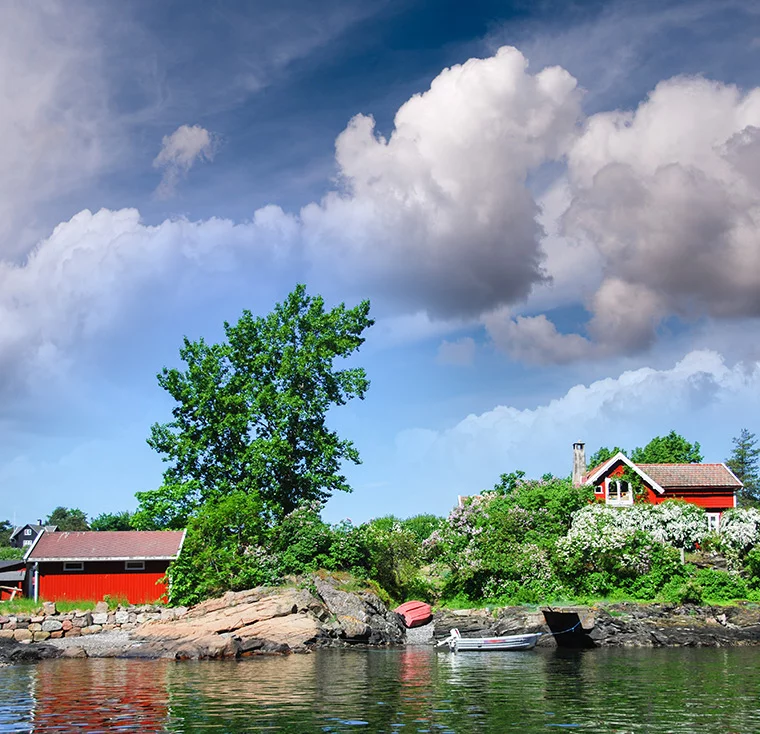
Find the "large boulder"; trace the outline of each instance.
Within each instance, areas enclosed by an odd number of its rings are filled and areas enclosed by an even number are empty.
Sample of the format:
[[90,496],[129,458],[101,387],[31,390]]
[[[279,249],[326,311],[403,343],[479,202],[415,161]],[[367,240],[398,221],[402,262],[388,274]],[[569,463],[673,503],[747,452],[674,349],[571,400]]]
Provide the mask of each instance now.
[[405,641],[406,631],[403,619],[400,615],[388,610],[379,597],[369,591],[350,592],[337,588],[327,580],[316,578],[315,583],[316,590],[328,610],[336,619],[341,629],[340,636],[348,642],[357,642],[375,645],[401,644]]
[[21,644],[13,640],[6,638],[0,638],[0,662],[7,663],[30,662],[59,657],[62,654],[60,649],[51,645],[45,644]]
[[320,646],[335,644],[352,644],[385,645],[403,643],[405,636],[403,622],[399,615],[389,611],[377,596],[367,591],[352,592],[339,588],[339,580],[314,577],[315,594],[297,587],[268,588],[264,587],[238,592],[229,592],[219,598],[206,601],[193,607],[176,619],[163,618],[146,622],[135,629],[132,635],[143,643],[129,649],[126,654],[133,656],[193,658],[222,657],[257,654],[279,654],[304,651]]

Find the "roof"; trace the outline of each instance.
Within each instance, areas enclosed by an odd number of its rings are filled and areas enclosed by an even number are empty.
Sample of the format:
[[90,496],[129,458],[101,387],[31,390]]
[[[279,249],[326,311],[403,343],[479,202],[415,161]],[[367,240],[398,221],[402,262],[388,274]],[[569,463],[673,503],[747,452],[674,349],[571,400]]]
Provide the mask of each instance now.
[[18,571],[26,566],[26,561],[21,558],[15,558],[9,561],[0,561],[0,573],[4,573],[7,571]]
[[25,557],[27,561],[133,560],[171,560],[177,557],[181,549],[185,534],[184,530],[177,531],[87,531],[42,533]]
[[58,527],[57,525],[45,525],[33,524],[27,523],[27,524],[14,528],[14,529],[10,536],[11,540],[19,534],[24,528],[28,527],[32,529],[37,534],[44,528],[48,532],[53,532],[57,531]]
[[668,488],[701,487],[742,488],[742,483],[723,463],[718,464],[638,464],[638,466],[662,486]]
[[18,570],[13,570],[7,571],[0,570],[0,585],[4,582],[8,582],[15,583],[24,580],[26,575],[26,569],[22,569]]

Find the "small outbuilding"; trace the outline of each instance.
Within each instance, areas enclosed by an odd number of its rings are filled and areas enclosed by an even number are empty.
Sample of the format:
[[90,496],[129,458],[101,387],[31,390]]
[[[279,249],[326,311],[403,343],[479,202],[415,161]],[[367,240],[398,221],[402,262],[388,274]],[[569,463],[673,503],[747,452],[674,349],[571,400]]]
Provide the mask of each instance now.
[[20,560],[8,560],[0,561],[0,601],[12,599],[23,594],[23,586],[26,575],[26,567],[24,561]]
[[29,595],[49,601],[68,600],[100,600],[107,596],[134,604],[154,602],[167,596],[168,588],[165,577],[168,566],[180,554],[186,530],[174,531],[93,531],[40,533],[26,556]]

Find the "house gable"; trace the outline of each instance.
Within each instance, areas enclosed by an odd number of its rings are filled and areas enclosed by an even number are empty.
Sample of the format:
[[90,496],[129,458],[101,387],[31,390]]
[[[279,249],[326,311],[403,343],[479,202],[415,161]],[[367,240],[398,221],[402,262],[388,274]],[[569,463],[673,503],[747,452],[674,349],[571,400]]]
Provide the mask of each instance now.
[[660,495],[665,495],[665,489],[644,470],[629,460],[622,452],[619,452],[606,462],[588,473],[584,478],[584,484],[589,485],[596,485],[608,478],[621,466],[625,465],[637,474],[649,487]]

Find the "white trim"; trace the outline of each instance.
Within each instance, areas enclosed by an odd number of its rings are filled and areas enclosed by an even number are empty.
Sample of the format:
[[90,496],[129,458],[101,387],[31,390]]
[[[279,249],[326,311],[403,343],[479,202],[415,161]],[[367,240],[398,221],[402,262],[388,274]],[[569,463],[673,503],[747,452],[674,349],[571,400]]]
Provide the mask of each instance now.
[[732,471],[725,463],[721,463],[721,464],[726,470],[736,481],[740,489],[744,487],[743,483]]
[[160,560],[173,560],[178,556],[121,556],[119,557],[42,557],[31,559],[36,562],[87,561],[118,561],[139,560],[143,561]]
[[604,475],[608,470],[612,468],[617,461],[621,461],[634,471],[656,491],[660,494],[665,494],[665,490],[645,472],[639,468],[625,456],[622,452],[618,452],[614,457],[600,466],[598,470],[587,477],[585,484],[587,485],[594,484],[599,477]]
[[182,550],[185,540],[187,532],[187,528],[183,529],[183,533],[176,556],[174,558],[178,558]]
[[30,556],[39,541],[45,532],[45,528],[43,527],[36,537],[33,543],[29,547],[23,558],[24,562],[28,562]]

